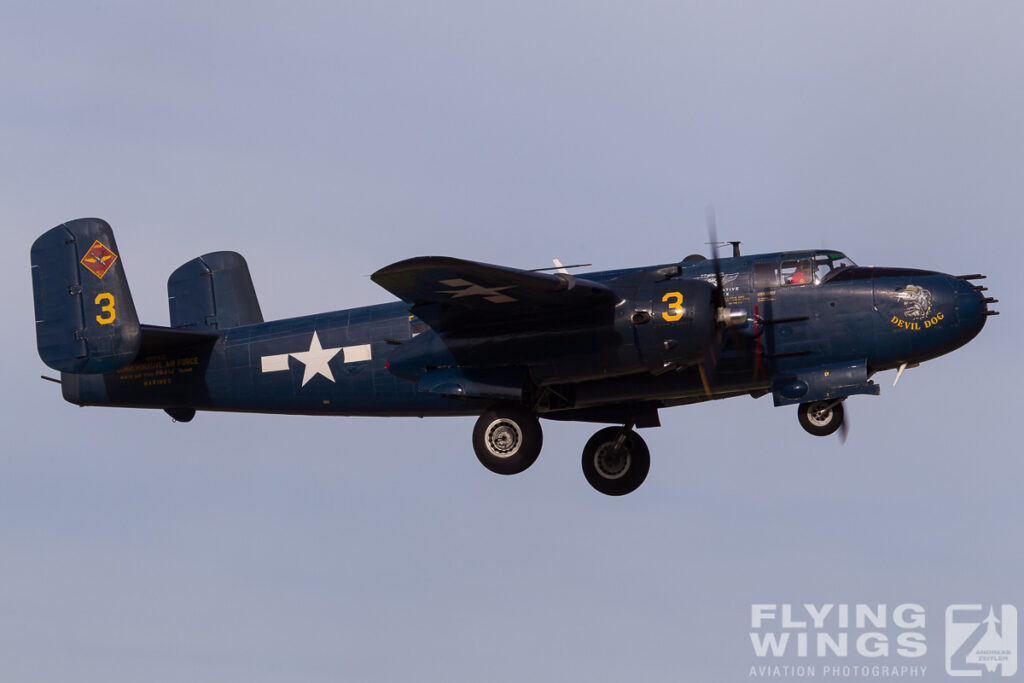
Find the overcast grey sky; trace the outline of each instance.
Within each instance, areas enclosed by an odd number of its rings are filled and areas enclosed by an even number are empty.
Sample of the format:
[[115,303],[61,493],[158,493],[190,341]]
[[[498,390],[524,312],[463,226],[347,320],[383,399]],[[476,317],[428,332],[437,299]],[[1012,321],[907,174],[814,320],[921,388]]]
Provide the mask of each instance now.
[[[745,680],[753,659],[749,636],[750,603],[920,603],[928,609],[928,680],[942,680],[942,610],[952,602],[1013,603],[1024,610],[1020,436],[1022,217],[1024,213],[1024,5],[1006,2],[682,3],[478,2],[460,3],[0,2],[0,186],[7,264],[2,270],[4,443],[0,457],[0,679],[7,681],[300,681]],[[896,388],[882,375],[883,395],[850,399],[852,433],[847,445],[803,433],[792,410],[745,398],[662,412],[662,429],[644,431],[654,459],[646,484],[622,500],[597,495],[583,480],[578,456],[593,426],[545,422],[545,449],[535,466],[518,477],[498,477],[480,467],[469,444],[473,419],[391,420],[201,414],[187,426],[154,412],[78,408],[64,403],[35,352],[28,251],[36,235],[67,219],[96,215],[111,221],[142,320],[166,325],[166,276],[201,252],[232,248],[247,256],[267,319],[388,301],[367,274],[402,257],[440,253],[530,269],[559,259],[609,268],[665,262],[705,250],[704,205],[714,202],[721,238],[743,240],[746,252],[829,246],[863,263],[985,273],[1001,314],[966,348],[907,373]]]

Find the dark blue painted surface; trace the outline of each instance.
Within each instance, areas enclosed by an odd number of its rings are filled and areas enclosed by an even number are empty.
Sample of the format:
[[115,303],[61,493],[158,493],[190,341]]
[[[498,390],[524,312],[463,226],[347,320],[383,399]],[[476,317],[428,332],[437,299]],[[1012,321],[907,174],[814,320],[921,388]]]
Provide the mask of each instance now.
[[170,275],[167,285],[171,327],[183,329],[225,329],[264,322],[246,261],[239,253],[222,251],[203,255],[183,264]]
[[50,367],[63,372],[103,372],[115,369],[132,360],[140,349],[139,325],[111,226],[101,219],[85,218],[64,223],[42,234],[32,245],[31,256],[37,344],[40,356]]
[[[491,331],[485,336],[433,331],[411,316],[409,303],[401,302],[237,327],[185,340],[143,328],[142,349],[134,363],[106,375],[63,375],[65,398],[79,404],[336,415],[449,415],[478,413],[497,400],[522,401],[552,418],[612,421],[674,405],[724,397],[773,392],[778,404],[878,391],[867,383],[871,373],[940,356],[966,343],[980,331],[987,317],[982,295],[968,281],[929,271],[848,267],[830,273],[826,262],[840,263],[837,252],[819,251],[755,255],[721,260],[726,305],[745,310],[758,321],[724,332],[720,346],[702,311],[713,291],[714,272],[711,261],[683,261],[679,277],[666,278],[659,266],[582,274],[579,280],[600,283],[615,293],[619,304],[593,315],[590,325],[574,317],[563,327],[545,310],[545,324],[505,334]],[[324,365],[329,373],[307,376],[303,355],[312,351],[314,333],[321,349],[339,349]],[[820,271],[809,272],[808,284],[786,284],[788,263],[812,268],[817,258]],[[685,317],[672,323],[662,319],[676,291],[685,297]]]

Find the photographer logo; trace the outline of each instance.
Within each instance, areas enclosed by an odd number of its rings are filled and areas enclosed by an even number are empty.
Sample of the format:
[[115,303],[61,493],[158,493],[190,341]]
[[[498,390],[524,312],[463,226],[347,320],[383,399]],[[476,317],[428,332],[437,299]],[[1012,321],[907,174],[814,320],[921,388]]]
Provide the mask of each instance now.
[[946,634],[946,671],[948,675],[960,677],[1011,677],[1017,672],[1018,616],[1016,608],[1012,605],[955,604],[947,607],[945,620]]

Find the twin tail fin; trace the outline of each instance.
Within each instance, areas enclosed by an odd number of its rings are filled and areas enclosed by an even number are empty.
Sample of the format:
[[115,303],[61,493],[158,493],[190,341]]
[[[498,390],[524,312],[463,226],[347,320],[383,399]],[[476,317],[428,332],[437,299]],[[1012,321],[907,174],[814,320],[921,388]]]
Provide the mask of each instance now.
[[90,374],[111,372],[131,362],[137,355],[141,342],[141,329],[113,232],[109,224],[98,218],[83,218],[58,225],[40,236],[30,249],[38,352],[43,361],[50,367],[61,372]]
[[213,252],[193,259],[174,271],[168,281],[171,328],[140,325],[111,226],[99,218],[83,218],[60,224],[40,236],[31,247],[31,259],[38,354],[49,367],[66,374],[106,374],[129,365],[159,337],[164,348],[172,338],[172,346],[193,344],[197,333],[215,337],[228,328],[264,322],[245,258],[232,251]]

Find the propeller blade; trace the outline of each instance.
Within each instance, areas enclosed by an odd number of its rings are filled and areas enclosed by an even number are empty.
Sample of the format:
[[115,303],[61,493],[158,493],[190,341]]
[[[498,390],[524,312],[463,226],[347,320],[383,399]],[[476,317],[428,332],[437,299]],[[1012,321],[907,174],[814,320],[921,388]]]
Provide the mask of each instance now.
[[838,431],[838,437],[841,445],[845,445],[849,434],[849,412],[847,408],[844,408],[844,415],[843,420]]
[[[748,325],[750,315],[743,309],[732,309],[728,307],[724,291],[724,281],[718,250],[720,245],[718,241],[716,216],[713,203],[706,206],[706,221],[713,268],[715,277],[712,301],[715,323],[713,343],[705,360],[710,360],[712,370],[717,371],[719,356],[725,346],[727,329],[729,334],[728,339],[731,343],[729,349],[735,353],[741,353],[745,358],[749,357],[751,345],[760,350],[761,341],[759,332],[755,326],[756,339],[753,343],[739,334],[737,327]],[[708,369],[702,362],[700,369],[701,379],[706,394],[710,397],[711,393],[708,378]],[[764,375],[763,366],[758,352],[756,364]],[[738,252],[738,243],[734,243],[734,257]]]
[[753,379],[757,380],[759,373],[762,378],[767,378],[767,374],[764,367],[763,358],[764,350],[762,337],[763,331],[763,325],[760,318],[759,306],[755,303],[754,310],[754,324],[755,328],[754,341],[754,347],[755,359],[753,373]]
[[721,268],[718,253],[718,247],[716,221],[715,213],[713,205],[708,205],[706,212],[706,219],[709,237],[709,241],[712,249],[712,260],[715,273],[716,286],[715,295],[716,299],[715,303],[717,309],[724,306],[724,295]]
[[699,374],[706,397],[710,400],[713,396],[704,366],[703,361],[701,361],[697,366]]

